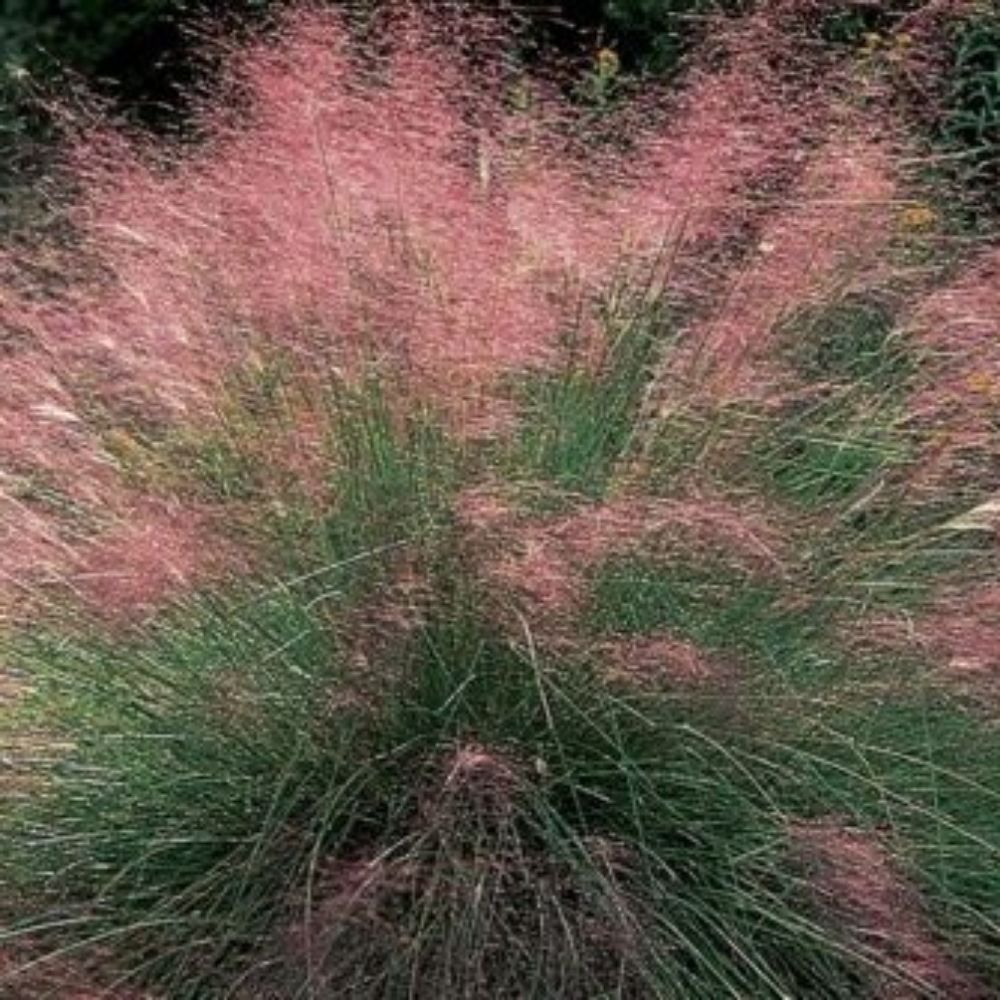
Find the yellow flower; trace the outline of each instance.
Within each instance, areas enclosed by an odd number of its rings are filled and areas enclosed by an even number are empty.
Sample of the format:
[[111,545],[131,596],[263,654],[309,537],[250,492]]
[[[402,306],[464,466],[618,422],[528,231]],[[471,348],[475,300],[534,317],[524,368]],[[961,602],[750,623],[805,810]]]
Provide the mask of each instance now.
[[926,204],[918,203],[907,207],[900,213],[900,222],[903,228],[910,230],[924,230],[930,228],[937,222],[938,216],[934,209]]
[[596,59],[597,69],[598,76],[604,79],[614,78],[618,73],[620,69],[620,60],[618,54],[611,48],[604,47],[598,51]]
[[881,34],[874,32],[868,32],[863,35],[863,42],[862,49],[867,52],[872,52],[879,48],[883,40]]
[[1000,387],[997,383],[996,379],[989,372],[981,371],[976,371],[969,374],[965,379],[966,385],[971,391],[981,395],[992,396],[996,396]]

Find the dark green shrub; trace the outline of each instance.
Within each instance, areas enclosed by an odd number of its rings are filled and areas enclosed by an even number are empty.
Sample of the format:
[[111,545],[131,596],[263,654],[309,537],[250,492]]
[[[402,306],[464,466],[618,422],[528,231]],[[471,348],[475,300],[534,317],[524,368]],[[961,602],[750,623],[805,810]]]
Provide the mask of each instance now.
[[703,26],[706,16],[719,11],[735,11],[746,5],[739,0],[607,0],[604,13],[608,39],[624,58],[627,68],[660,75],[674,71]]
[[940,137],[945,145],[961,156],[960,171],[963,180],[983,191],[994,206],[1000,207],[1000,85],[1000,15],[992,14],[969,20],[959,27],[953,45],[953,60],[950,73],[946,107],[940,126]]
[[871,0],[860,2],[840,3],[823,17],[819,30],[820,36],[828,44],[855,47],[863,43],[866,35],[884,32],[890,29],[900,13],[912,4],[894,4],[890,10],[886,4]]

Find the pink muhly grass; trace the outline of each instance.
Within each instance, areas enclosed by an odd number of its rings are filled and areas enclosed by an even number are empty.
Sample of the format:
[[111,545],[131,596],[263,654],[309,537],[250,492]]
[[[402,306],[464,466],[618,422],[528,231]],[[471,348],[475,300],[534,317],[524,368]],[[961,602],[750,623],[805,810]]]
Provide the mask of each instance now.
[[64,364],[119,371],[177,412],[198,405],[245,347],[248,332],[334,364],[364,350],[390,358],[452,407],[473,387],[507,370],[545,362],[557,334],[577,315],[579,298],[595,292],[623,253],[654,254],[670,231],[687,219],[692,237],[708,231],[693,216],[724,219],[779,160],[790,161],[811,113],[769,78],[757,55],[793,44],[767,17],[752,18],[732,32],[733,63],[722,72],[696,71],[669,131],[650,135],[629,158],[573,156],[565,137],[566,110],[557,106],[534,121],[503,106],[505,78],[499,66],[471,69],[427,23],[413,15],[396,30],[389,55],[364,65],[350,49],[345,29],[333,15],[300,11],[277,37],[229,54],[227,89],[241,104],[239,124],[225,108],[208,106],[199,123],[205,138],[193,149],[144,148],[105,128],[79,138],[69,161],[82,195],[69,215],[81,238],[78,252],[101,278],[66,290],[58,303],[33,308],[24,322]]
[[75,401],[49,359],[42,352],[24,351],[0,358],[0,379],[5,387],[0,402],[0,458],[5,469],[24,471],[34,469],[44,470],[48,478],[57,480],[59,486],[83,500],[96,483],[107,478],[107,467],[95,450],[93,436],[78,411]]
[[[454,59],[419,27],[403,36],[378,83],[346,53],[344,31],[334,17],[301,15],[279,44],[251,48],[232,60],[231,71],[243,89],[248,124],[233,127],[217,115],[205,121],[210,136],[195,154],[159,167],[134,155],[126,168],[87,147],[76,156],[88,195],[73,214],[87,245],[112,279],[85,311],[75,308],[82,339],[114,342],[156,386],[164,384],[166,364],[195,384],[237,359],[242,330],[333,361],[362,349],[383,354],[427,377],[447,379],[536,360],[562,316],[537,278],[546,263],[530,257],[546,240],[530,248],[507,210],[505,192],[492,192],[476,170],[477,132],[463,120],[460,102],[472,84],[461,82]],[[469,98],[487,106],[495,99],[477,92]]]
[[177,503],[144,503],[124,512],[119,521],[79,549],[77,567],[67,582],[92,613],[111,621],[129,621],[160,608],[172,599],[212,579],[246,568],[246,556],[222,539],[219,527],[208,515]]
[[682,222],[686,239],[693,242],[717,239],[735,232],[750,208],[749,197],[794,165],[801,142],[817,125],[817,111],[809,106],[804,81],[785,86],[767,66],[766,53],[786,54],[796,41],[765,16],[740,22],[736,28],[721,29],[714,43],[715,50],[695,63],[678,98],[668,126],[651,132],[633,160],[635,183],[611,194],[612,208],[618,228],[638,244],[653,245]]
[[70,596],[100,618],[126,623],[152,611],[197,585],[247,567],[249,558],[221,535],[218,527],[206,514],[178,501],[158,504],[136,496],[130,503],[119,497],[115,502],[126,504],[116,509],[100,507],[80,512],[97,523],[80,526],[54,512],[35,510],[29,502],[0,493],[0,544],[5,555],[0,575],[0,621],[17,620],[42,612],[56,600]]
[[898,190],[890,150],[868,140],[839,136],[829,140],[812,158],[790,195],[786,206],[765,224],[752,255],[721,295],[721,305],[697,334],[698,363],[709,375],[718,392],[767,396],[774,389],[773,381],[757,384],[766,370],[770,334],[778,322],[796,308],[821,300],[853,274],[869,274],[891,237],[892,206]]
[[936,674],[973,693],[990,694],[1000,691],[1000,584],[984,583],[975,587],[957,588],[937,599],[927,611],[907,626],[905,640],[917,646],[932,661]]
[[1000,326],[1000,251],[991,250],[970,262],[952,283],[931,293],[917,306],[911,320],[914,338],[928,352],[932,375],[915,395],[911,407],[915,419],[926,431],[925,455],[916,475],[919,482],[932,489],[982,476],[981,471],[997,455],[995,417],[1000,395],[1000,342],[996,336]]
[[[549,362],[557,339],[626,256],[656,261],[666,236],[687,225],[687,240],[721,237],[749,193],[793,157],[812,115],[756,56],[795,48],[782,22],[761,14],[738,24],[719,43],[732,57],[722,71],[696,66],[670,123],[651,126],[631,154],[594,156],[572,133],[572,115],[539,87],[536,113],[515,112],[504,105],[505,71],[489,50],[498,41],[491,21],[475,22],[476,69],[443,33],[415,15],[402,18],[387,54],[359,57],[338,17],[305,9],[291,15],[276,36],[228,52],[222,100],[204,102],[198,143],[185,147],[139,142],[88,112],[78,120],[64,169],[78,195],[65,213],[75,241],[4,256],[0,321],[20,338],[2,372],[13,389],[0,406],[3,458],[10,467],[40,470],[104,523],[136,518],[134,533],[123,531],[88,549],[90,559],[131,537],[138,563],[158,563],[131,489],[125,487],[101,439],[110,424],[129,431],[136,422],[186,425],[214,418],[224,377],[263,344],[299,355],[302,366],[350,371],[358,357],[374,355],[459,419],[495,431],[509,425],[513,416],[492,390],[498,375]],[[150,578],[193,579],[198,517],[189,515],[190,539],[169,544],[185,568],[174,574],[169,556]],[[39,289],[31,267],[43,262],[51,278]],[[124,591],[112,589],[107,599],[129,603]],[[61,572],[74,572],[75,551]],[[171,515],[172,533],[186,519]],[[46,535],[62,538],[55,521]]]
[[782,537],[761,513],[748,504],[733,504],[723,498],[698,497],[679,499],[620,498],[557,520],[547,528],[547,536],[582,561],[591,563],[612,552],[616,553],[657,540],[668,548],[675,545],[681,550],[715,549],[746,564],[773,571],[781,566]]
[[17,621],[36,610],[45,599],[39,589],[46,584],[61,581],[78,560],[72,539],[61,537],[57,526],[51,518],[33,511],[23,502],[9,496],[3,486],[0,490],[0,549],[3,553],[3,564],[0,570],[0,624]]
[[5,397],[0,406],[0,536],[4,555],[0,593],[0,617],[22,615],[43,605],[58,592],[72,591],[100,613],[115,617],[150,608],[178,590],[177,584],[201,577],[196,564],[220,570],[226,546],[215,532],[205,531],[200,515],[176,501],[167,507],[145,500],[126,485],[96,431],[80,414],[79,401],[66,387],[66,375],[43,354],[26,350],[0,360],[0,375],[5,381]]
[[976,583],[957,580],[939,588],[928,604],[917,613],[895,616],[883,614],[866,619],[860,628],[855,620],[844,634],[844,645],[855,647],[861,655],[890,652],[896,654],[905,653],[926,663],[931,681],[942,682],[952,689],[982,701],[985,706],[995,706],[1000,686],[1000,585],[986,579]]
[[731,669],[691,642],[666,633],[658,633],[653,635],[620,637],[597,644],[590,652],[608,675],[628,682],[657,687],[676,685],[681,686],[716,685],[731,678]]
[[792,835],[800,855],[812,871],[811,885],[819,899],[841,923],[845,931],[883,971],[880,996],[909,1000],[928,995],[953,997],[957,1000],[978,1000],[987,996],[986,987],[959,968],[936,936],[917,892],[900,873],[891,844],[874,832],[853,827],[833,818],[795,825]]
[[560,517],[540,520],[520,517],[493,492],[481,488],[459,498],[459,519],[467,527],[475,551],[481,554],[483,577],[528,610],[547,618],[563,618],[577,609],[588,571],[610,556],[654,551],[664,558],[711,553],[756,573],[781,573],[784,542],[779,532],[759,510],[718,499],[663,500],[650,498],[619,498]]
[[12,948],[9,957],[0,952],[0,983],[10,969],[16,972],[19,996],[50,997],[58,996],[63,1000],[154,1000],[149,993],[119,986],[110,988],[101,982],[101,976],[93,974],[93,970],[81,967],[68,960],[60,962],[46,959],[38,966],[37,971],[21,972],[21,967],[31,961],[31,953],[23,948],[16,953]]
[[[504,102],[507,79],[493,22],[476,20],[465,49],[425,18],[402,15],[386,50],[359,54],[337,16],[304,8],[292,14],[272,37],[227,51],[222,100],[205,101],[197,127],[202,139],[188,147],[143,144],[88,116],[67,155],[67,170],[80,194],[66,215],[79,240],[59,257],[68,273],[46,299],[4,289],[0,320],[23,333],[32,353],[9,363],[24,397],[0,416],[12,456],[58,473],[72,468],[92,505],[126,512],[135,504],[91,428],[92,413],[127,426],[139,415],[186,426],[215,417],[224,377],[262,345],[297,356],[299,365],[350,376],[359,360],[375,358],[463,425],[496,432],[513,422],[509,404],[495,396],[502,375],[553,362],[558,336],[583,320],[585,338],[595,324],[589,308],[622,262],[657,263],[666,238],[681,233],[681,254],[691,258],[738,235],[773,186],[801,174],[789,206],[761,228],[757,252],[697,336],[726,382],[748,378],[775,317],[831,282],[849,263],[866,264],[882,245],[884,208],[896,191],[890,152],[815,101],[815,77],[801,71],[805,41],[797,23],[823,6],[799,1],[774,4],[727,26],[709,54],[694,62],[677,103],[652,115],[629,153],[595,153],[578,134],[567,107],[540,86],[535,110],[515,111]],[[699,502],[685,509],[625,511],[612,504],[523,540],[524,558],[543,562],[552,546],[564,546],[547,574],[536,566],[536,587],[556,593],[561,561],[585,562],[659,523],[716,535],[741,552],[749,541],[730,511]],[[826,141],[811,158],[802,158],[803,142]],[[51,405],[48,418],[29,417],[30,406]],[[61,410],[80,418],[61,425],[50,417]],[[756,553],[766,562],[769,540]]]

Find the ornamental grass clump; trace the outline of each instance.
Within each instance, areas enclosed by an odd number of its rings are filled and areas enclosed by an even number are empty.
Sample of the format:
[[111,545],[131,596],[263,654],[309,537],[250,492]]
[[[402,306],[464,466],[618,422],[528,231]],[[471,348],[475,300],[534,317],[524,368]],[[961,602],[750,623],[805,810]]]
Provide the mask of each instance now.
[[996,350],[996,247],[950,216],[867,44],[820,39],[830,4],[785,0],[711,23],[670,89],[603,105],[600,137],[563,87],[518,65],[498,21],[457,10],[436,24],[404,4],[359,30],[319,7],[296,8],[268,35],[222,46],[220,92],[203,96],[190,141],[142,139],[77,108],[59,174],[68,189],[59,226],[3,249],[0,268],[0,996],[165,1000],[335,998],[986,998],[1000,991],[997,670]]
[[863,947],[823,932],[770,792],[758,782],[751,744],[719,743],[726,720],[692,712],[672,700],[616,693],[588,665],[539,660],[527,631],[519,646],[489,634],[455,595],[439,594],[436,615],[399,648],[393,676],[357,677],[316,602],[292,588],[244,601],[202,600],[131,641],[35,635],[14,652],[14,664],[30,675],[41,740],[53,748],[29,769],[36,786],[5,818],[6,908],[21,912],[6,934],[27,934],[37,954],[24,971],[72,958],[113,988],[143,984],[166,996],[431,995],[713,995],[718,989],[776,996],[792,986],[809,991],[840,981],[846,994],[869,959]]

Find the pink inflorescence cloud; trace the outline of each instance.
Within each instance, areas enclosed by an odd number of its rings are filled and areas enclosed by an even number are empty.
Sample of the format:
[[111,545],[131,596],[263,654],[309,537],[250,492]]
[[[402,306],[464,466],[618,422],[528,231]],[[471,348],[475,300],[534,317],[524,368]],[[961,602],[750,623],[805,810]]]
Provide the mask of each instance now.
[[902,874],[890,840],[832,817],[798,825],[791,833],[804,861],[814,870],[813,891],[840,920],[844,930],[877,964],[881,980],[878,996],[907,1000],[930,995],[976,1000],[987,995],[986,986],[959,967],[935,934],[917,891]]
[[580,600],[586,592],[587,574],[609,557],[641,552],[667,558],[716,555],[748,573],[782,574],[785,545],[779,532],[763,511],[706,496],[666,500],[624,496],[565,515],[540,519],[521,516],[488,488],[476,488],[459,497],[458,518],[468,533],[485,579],[526,613],[532,622],[559,628],[580,611]]
[[990,249],[971,261],[953,282],[933,292],[918,304],[911,321],[916,340],[934,359],[935,378],[923,386],[913,402],[913,414],[926,430],[926,443],[918,483],[926,488],[957,487],[970,480],[977,480],[997,462],[996,414],[1000,395],[1000,251]]
[[[219,94],[202,102],[190,144],[142,142],[89,113],[71,114],[65,166],[76,196],[64,215],[72,240],[0,258],[0,379],[0,458],[5,473],[3,527],[10,539],[5,575],[16,588],[33,564],[48,576],[108,581],[101,567],[116,544],[132,548],[132,579],[197,580],[196,562],[226,563],[206,542],[203,513],[176,496],[159,509],[124,479],[106,440],[109,430],[159,429],[216,420],[225,377],[263,348],[293,358],[300,369],[350,378],[364,361],[389,368],[410,395],[433,402],[463,434],[498,433],[511,423],[510,401],[500,389],[507,374],[552,363],[566,329],[576,326],[584,342],[598,331],[596,303],[622,269],[654,270],[653,288],[680,281],[683,293],[705,306],[687,341],[713,377],[709,387],[725,395],[770,385],[764,355],[772,322],[804,297],[819,295],[849,265],[866,268],[885,245],[887,207],[897,195],[891,140],[842,96],[852,84],[847,68],[816,74],[825,57],[801,29],[826,8],[817,0],[782,0],[720,24],[671,97],[658,93],[629,116],[620,147],[597,142],[554,87],[518,74],[502,57],[506,40],[496,20],[470,16],[456,28],[404,10],[394,16],[389,44],[360,49],[343,18],[307,6],[294,11],[268,36],[250,44],[218,43],[224,59]],[[171,588],[150,583],[132,586],[81,584],[78,590],[110,605],[149,601]],[[39,482],[64,501],[62,511],[30,499]],[[170,544],[147,544],[168,508]],[[743,262],[722,280],[712,262]]]

